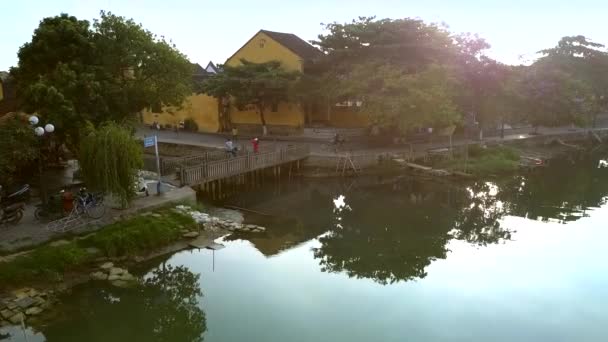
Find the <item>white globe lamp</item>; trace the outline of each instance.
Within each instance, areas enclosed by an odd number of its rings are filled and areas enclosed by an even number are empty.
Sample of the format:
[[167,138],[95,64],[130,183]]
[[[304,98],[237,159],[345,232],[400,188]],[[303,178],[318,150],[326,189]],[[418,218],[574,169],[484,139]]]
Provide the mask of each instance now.
[[37,125],[39,122],[39,118],[37,116],[33,115],[34,116],[30,116],[28,120],[31,125]]
[[47,133],[51,133],[54,132],[55,128],[54,125],[50,124],[46,124],[44,128],[44,129]]
[[35,135],[38,136],[43,136],[45,132],[45,129],[41,127],[36,127],[34,130]]

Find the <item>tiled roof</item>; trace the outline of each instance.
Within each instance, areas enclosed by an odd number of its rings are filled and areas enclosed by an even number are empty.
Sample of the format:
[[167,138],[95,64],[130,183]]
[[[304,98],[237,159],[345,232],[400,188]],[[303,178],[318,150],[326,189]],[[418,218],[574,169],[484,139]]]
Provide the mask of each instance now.
[[265,30],[259,31],[267,35],[296,54],[301,57],[305,60],[312,60],[321,56],[322,56],[322,52],[304,40],[294,34],[288,33],[277,32]]

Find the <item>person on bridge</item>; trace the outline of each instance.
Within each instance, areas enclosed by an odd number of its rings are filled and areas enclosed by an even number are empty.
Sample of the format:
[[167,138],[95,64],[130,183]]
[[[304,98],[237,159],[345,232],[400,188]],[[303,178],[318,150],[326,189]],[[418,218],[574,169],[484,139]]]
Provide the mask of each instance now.
[[237,153],[237,151],[232,140],[228,138],[225,143],[225,147],[228,153],[229,153],[234,157],[236,157]]
[[259,151],[259,139],[256,137],[251,141],[254,153],[258,153]]

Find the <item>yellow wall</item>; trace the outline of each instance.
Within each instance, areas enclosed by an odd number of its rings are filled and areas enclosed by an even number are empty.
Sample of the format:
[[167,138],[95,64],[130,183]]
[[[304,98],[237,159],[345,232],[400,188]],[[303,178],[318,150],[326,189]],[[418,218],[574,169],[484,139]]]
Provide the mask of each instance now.
[[[284,69],[291,71],[298,71],[302,72],[303,64],[300,57],[262,32],[258,32],[254,37],[231,57],[225,63],[230,66],[237,66],[241,64],[241,59],[256,63],[261,63],[275,60],[281,62]],[[304,113],[298,104],[292,103],[280,103],[277,112],[272,112],[270,107],[265,109],[265,117],[267,125],[275,125],[295,127],[303,127],[305,118]],[[261,124],[259,113],[250,105],[246,110],[239,111],[236,107],[232,107],[230,111],[232,124]],[[259,45],[264,41],[263,48]]]
[[[269,107],[265,109],[264,113],[267,125],[276,125],[296,127],[303,127],[305,118],[304,113],[298,105],[294,103],[280,103],[277,109],[277,112],[272,112],[271,108]],[[260,116],[253,106],[247,106],[244,110],[240,111],[234,107],[231,108],[231,121],[235,124],[261,124]]]
[[181,108],[169,107],[163,108],[163,113],[154,113],[146,110],[142,114],[144,124],[150,125],[155,121],[162,125],[170,124],[177,125],[181,121],[192,117],[197,124],[200,132],[218,132],[219,128],[219,121],[217,99],[203,94],[189,96]]
[[[259,31],[255,36],[231,57],[225,63],[230,66],[237,66],[241,64],[241,59],[256,63],[262,63],[275,60],[280,61],[285,69],[291,71],[303,71],[302,62],[301,58],[290,50],[272,39],[267,35]],[[264,47],[260,46],[261,40],[264,40]]]

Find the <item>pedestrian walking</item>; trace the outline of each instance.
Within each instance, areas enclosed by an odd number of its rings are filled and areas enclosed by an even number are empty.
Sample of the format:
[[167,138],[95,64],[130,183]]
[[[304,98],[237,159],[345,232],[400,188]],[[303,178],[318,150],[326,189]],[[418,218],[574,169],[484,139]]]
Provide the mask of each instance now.
[[253,151],[254,153],[258,153],[259,151],[259,140],[256,136],[256,138],[252,139],[251,144],[252,142]]
[[236,148],[234,145],[233,141],[229,138],[227,139],[226,140],[225,145],[226,151],[234,157],[236,157],[237,153]]

